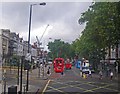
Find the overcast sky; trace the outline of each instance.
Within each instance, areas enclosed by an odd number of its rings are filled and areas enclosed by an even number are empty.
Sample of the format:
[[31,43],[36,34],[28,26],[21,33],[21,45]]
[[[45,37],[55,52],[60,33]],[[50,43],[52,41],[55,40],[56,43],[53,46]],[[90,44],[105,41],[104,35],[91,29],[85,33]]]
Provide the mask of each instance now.
[[[39,5],[35,6],[33,6],[31,31],[31,43],[36,42],[36,35],[40,39],[48,24],[49,24],[48,28],[47,28],[45,33],[41,41],[42,41],[44,46],[48,41],[52,41],[48,39],[51,38],[52,38],[52,40],[56,39],[60,39],[66,42],[72,43],[70,42],[74,41],[77,37],[78,38],[81,32],[84,28],[84,25],[80,25],[78,24],[78,20],[80,17],[81,13],[85,12],[91,4],[91,2],[52,2],[46,2],[46,5],[44,6]],[[6,2],[2,3],[1,1],[0,6],[0,28],[3,29],[10,29],[11,32],[14,32],[19,33],[20,36],[24,38],[23,39],[27,41],[28,39],[28,31],[29,13],[29,8],[30,4],[33,4],[38,2]]]

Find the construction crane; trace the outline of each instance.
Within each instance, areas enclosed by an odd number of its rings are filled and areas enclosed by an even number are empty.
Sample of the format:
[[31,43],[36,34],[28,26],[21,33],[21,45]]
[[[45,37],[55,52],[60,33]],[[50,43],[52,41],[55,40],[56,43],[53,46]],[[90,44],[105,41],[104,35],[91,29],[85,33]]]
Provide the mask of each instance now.
[[39,54],[41,54],[41,49],[45,49],[39,46],[43,44],[40,42],[42,39],[49,25],[50,24],[48,24],[45,29],[40,39],[40,41],[37,35],[36,37],[37,41],[38,53]]
[[36,37],[39,48],[41,44],[42,45],[43,44],[39,42],[42,40],[42,39],[49,25],[50,24],[48,24],[45,29],[40,39],[40,41],[36,35]]
[[45,33],[49,25],[50,24],[48,24],[45,29],[45,30],[42,35],[40,39],[40,42],[42,40],[43,36]]

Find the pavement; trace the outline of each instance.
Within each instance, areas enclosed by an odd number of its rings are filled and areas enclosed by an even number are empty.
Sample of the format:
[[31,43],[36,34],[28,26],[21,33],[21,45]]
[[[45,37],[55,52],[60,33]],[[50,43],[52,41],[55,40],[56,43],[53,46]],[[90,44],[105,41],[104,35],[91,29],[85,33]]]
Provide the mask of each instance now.
[[[45,73],[44,77],[41,73],[39,78],[38,75],[38,70],[40,69],[37,68],[29,72],[29,87],[27,93],[28,91],[28,94],[30,93],[35,94],[37,94],[37,92],[43,92],[41,91],[45,88],[44,87],[46,84],[48,80],[47,73],[46,75],[47,66],[45,69],[44,75]],[[13,86],[17,86],[17,92],[20,91],[20,85],[17,85],[17,69],[12,69],[10,73],[10,69],[8,67],[6,70],[6,79],[7,77],[6,81],[7,79],[6,84],[6,92],[8,92],[8,88]],[[22,88],[22,92],[23,92],[27,91],[25,90],[26,86],[26,73],[28,72],[24,71],[23,70],[23,75],[22,79],[23,77]],[[0,94],[3,92],[4,92],[4,82],[2,81],[0,81]]]

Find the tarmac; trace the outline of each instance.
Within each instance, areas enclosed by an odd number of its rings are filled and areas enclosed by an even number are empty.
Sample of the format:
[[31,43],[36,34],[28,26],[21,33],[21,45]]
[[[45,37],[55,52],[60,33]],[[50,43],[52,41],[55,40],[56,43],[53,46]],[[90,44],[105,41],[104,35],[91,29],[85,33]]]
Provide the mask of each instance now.
[[[53,69],[52,64],[51,67],[51,71],[50,69],[51,72],[50,73],[52,74],[48,75],[47,76],[47,72],[46,72],[48,67],[45,68],[45,73],[44,77],[42,76],[43,77],[38,77],[38,68],[31,71],[33,72],[30,72],[30,78],[31,78],[33,82],[36,81],[37,85],[34,84],[34,85],[30,83],[29,85],[29,89],[26,93],[25,86],[27,85],[23,84],[22,86],[22,90],[23,94],[25,93],[28,94],[38,94],[42,93],[46,85],[50,78],[51,79],[56,79],[60,77],[62,75],[60,74],[56,74]],[[4,91],[3,90],[4,86],[2,81],[0,81],[0,94]],[[119,80],[118,81],[119,77],[119,74],[118,76],[113,78],[113,82],[114,81],[118,82]],[[96,79],[98,79],[99,75],[96,73],[93,74]],[[6,85],[6,92],[8,92],[8,87],[9,89],[10,85]],[[20,90],[19,86],[20,87],[19,85],[15,85],[13,86],[17,86],[17,91],[21,91]],[[107,79],[104,75],[103,78],[103,79]]]

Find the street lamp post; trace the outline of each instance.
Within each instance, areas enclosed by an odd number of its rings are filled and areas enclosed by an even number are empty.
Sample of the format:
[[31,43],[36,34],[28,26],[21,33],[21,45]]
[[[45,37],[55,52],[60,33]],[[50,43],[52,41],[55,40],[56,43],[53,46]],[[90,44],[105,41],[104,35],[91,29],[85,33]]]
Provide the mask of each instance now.
[[[32,6],[37,5],[46,5],[46,3],[44,1],[43,3],[35,4],[31,4],[30,6],[30,10],[29,23],[29,28],[28,41],[28,53],[30,53],[30,37],[31,27],[31,23],[32,11]],[[29,68],[27,71],[27,80],[26,87],[26,91],[28,91],[28,87],[29,79]],[[29,64],[29,61],[28,62]]]

